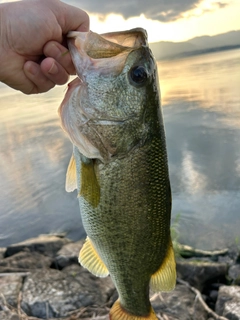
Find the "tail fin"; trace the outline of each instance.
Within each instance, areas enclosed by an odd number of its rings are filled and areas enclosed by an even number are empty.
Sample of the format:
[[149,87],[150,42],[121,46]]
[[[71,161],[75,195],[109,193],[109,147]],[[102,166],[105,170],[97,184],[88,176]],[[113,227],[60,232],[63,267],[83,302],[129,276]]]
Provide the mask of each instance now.
[[128,313],[122,308],[120,303],[118,299],[114,304],[110,311],[109,318],[110,316],[110,320],[158,320],[153,309],[151,308],[149,315],[145,316],[138,316],[131,314]]

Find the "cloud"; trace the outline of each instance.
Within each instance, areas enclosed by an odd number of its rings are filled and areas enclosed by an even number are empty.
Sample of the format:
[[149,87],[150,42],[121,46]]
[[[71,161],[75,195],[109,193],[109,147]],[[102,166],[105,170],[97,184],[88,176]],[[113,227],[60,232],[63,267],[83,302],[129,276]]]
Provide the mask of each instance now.
[[229,4],[227,3],[221,2],[217,2],[217,6],[220,8],[224,8]]
[[[81,8],[91,13],[97,13],[101,15],[104,15],[112,13],[117,14],[121,14],[125,19],[143,14],[149,19],[156,20],[164,22],[174,21],[184,16],[182,15],[187,12],[197,8],[202,2],[207,1],[211,2],[214,0],[152,0],[148,1],[144,0],[122,0],[118,1],[100,0],[81,0]],[[79,7],[79,1],[75,0],[63,1],[65,2]],[[218,8],[225,7],[226,3],[219,1],[214,1],[218,6]]]
[[213,0],[202,0],[196,8],[192,10],[186,12],[181,15],[185,18],[197,17],[202,16],[207,13],[211,13],[218,10],[219,9],[224,8],[229,5],[229,3]]

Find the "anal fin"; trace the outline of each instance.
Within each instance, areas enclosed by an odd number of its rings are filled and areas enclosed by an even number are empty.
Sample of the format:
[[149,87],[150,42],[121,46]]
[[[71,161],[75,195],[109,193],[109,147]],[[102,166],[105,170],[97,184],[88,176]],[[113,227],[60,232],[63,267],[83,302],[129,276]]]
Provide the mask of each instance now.
[[108,269],[107,268],[101,259],[99,255],[93,245],[90,239],[87,237],[85,242],[81,250],[80,249],[79,259],[79,263],[93,274],[96,276],[101,277],[107,277],[109,273]]
[[176,284],[176,266],[174,254],[171,239],[170,242],[168,250],[164,260],[160,267],[152,276],[150,282],[150,289],[155,292],[164,291],[169,291],[173,290]]
[[114,304],[110,311],[109,316],[110,320],[158,320],[153,309],[151,308],[149,314],[150,315],[143,316],[139,316],[128,313],[127,311],[123,309],[121,305],[119,300],[117,300]]

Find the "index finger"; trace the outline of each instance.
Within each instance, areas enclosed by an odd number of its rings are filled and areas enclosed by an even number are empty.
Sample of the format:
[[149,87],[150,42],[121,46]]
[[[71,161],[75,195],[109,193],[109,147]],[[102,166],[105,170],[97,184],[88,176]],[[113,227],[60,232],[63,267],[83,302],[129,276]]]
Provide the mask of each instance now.
[[70,31],[80,31],[85,32],[89,31],[89,17],[87,13],[79,8],[60,2],[59,1],[60,6],[54,7],[52,9],[56,16],[58,22],[62,29],[62,34],[66,34]]

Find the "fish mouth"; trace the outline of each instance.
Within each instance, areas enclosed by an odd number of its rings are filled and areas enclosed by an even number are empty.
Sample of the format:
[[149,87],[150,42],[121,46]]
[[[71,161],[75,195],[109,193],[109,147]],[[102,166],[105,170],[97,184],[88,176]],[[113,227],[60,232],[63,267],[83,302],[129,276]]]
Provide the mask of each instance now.
[[87,32],[70,31],[67,35],[68,41],[69,44],[73,43],[77,50],[86,52],[89,57],[96,59],[103,58],[107,58],[115,56],[123,51],[130,49],[135,49],[139,47],[148,45],[147,38],[147,33],[145,29],[139,28],[129,30],[125,31],[105,33],[100,35],[91,31]]
[[91,31],[85,32],[72,31],[67,34],[69,51],[78,76],[84,82],[86,78],[86,73],[94,69],[98,69],[101,74],[108,73],[110,72],[115,75],[119,74],[122,70],[128,55],[130,52],[143,46],[148,46],[147,37],[147,32],[141,28],[137,28],[125,31],[105,33],[100,35]]

